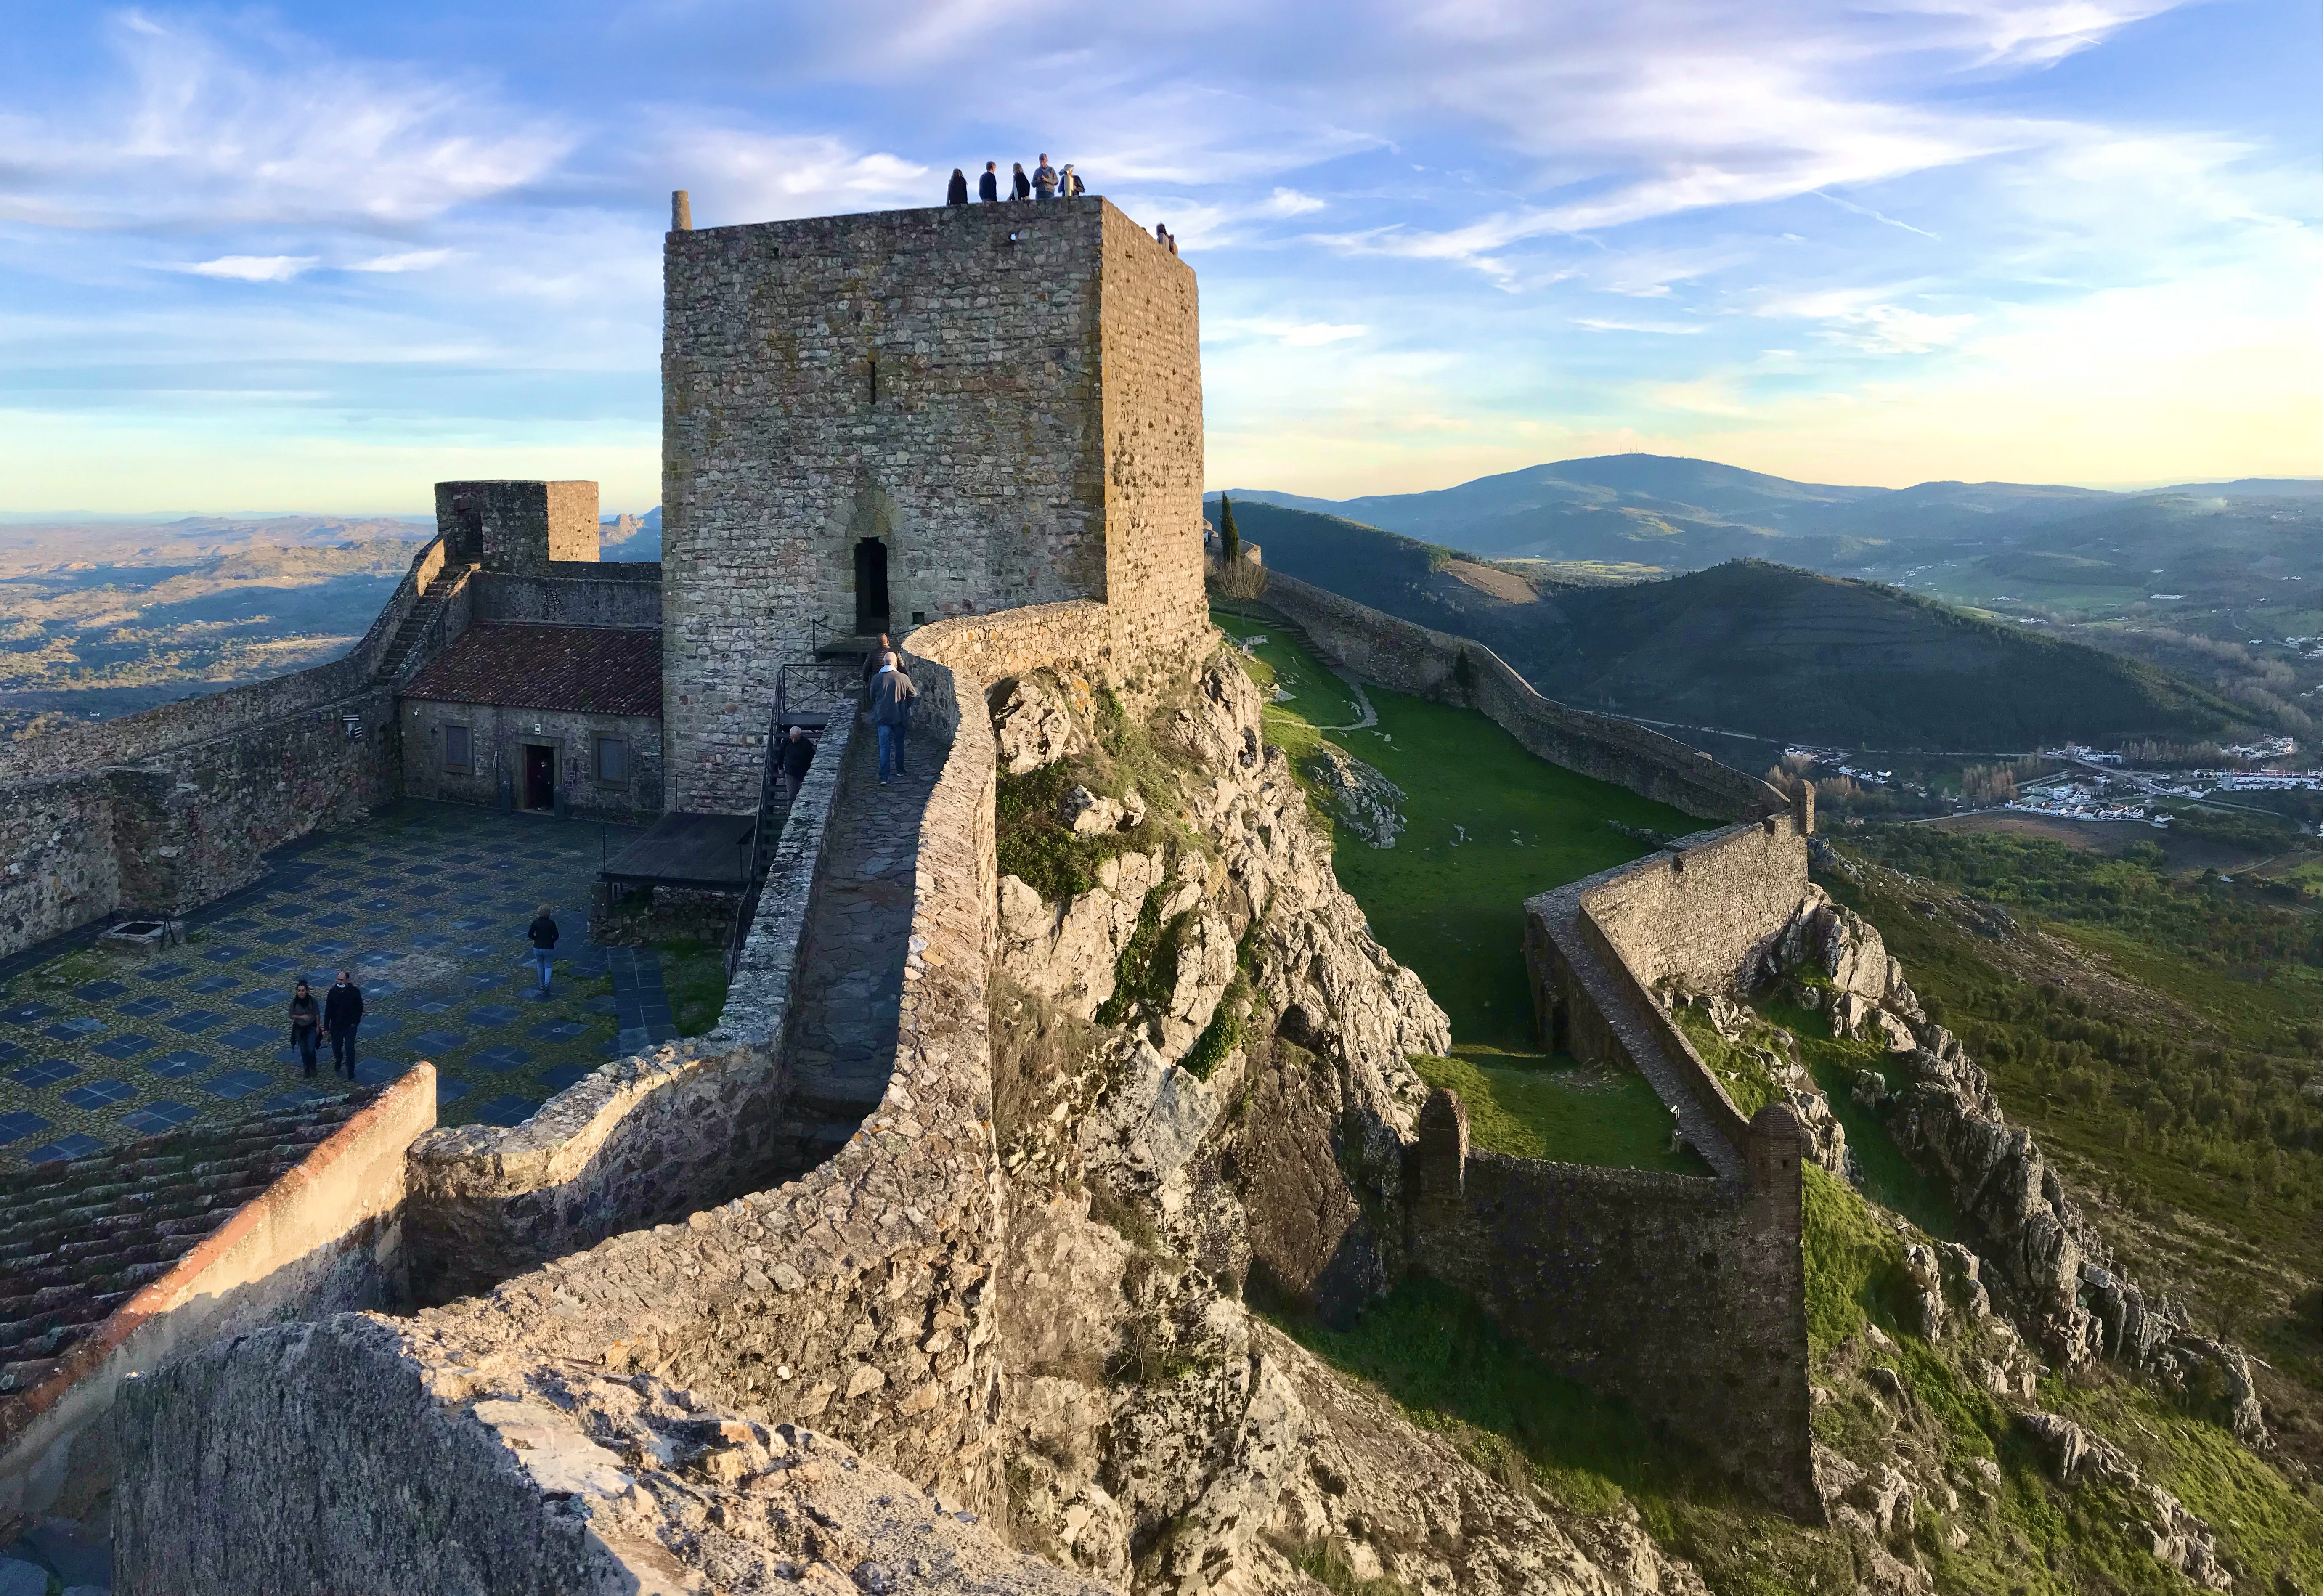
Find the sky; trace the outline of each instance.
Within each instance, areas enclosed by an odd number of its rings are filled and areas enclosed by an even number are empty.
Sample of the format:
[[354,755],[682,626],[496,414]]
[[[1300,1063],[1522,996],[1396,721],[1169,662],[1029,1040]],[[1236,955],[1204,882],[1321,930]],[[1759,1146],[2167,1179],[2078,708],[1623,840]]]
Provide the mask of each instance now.
[[660,236],[679,187],[699,226],[940,202],[950,169],[1052,156],[1143,225],[1168,224],[1200,283],[1208,483],[1338,497],[1435,488],[1544,461],[1632,450],[1697,455],[1801,480],[1899,486],[1933,478],[2137,485],[2323,471],[2323,115],[2315,109],[2323,0],[1797,0],[1775,7],[1712,0],[1056,4],[1047,0],[871,0],[808,8],[776,0],[576,0],[118,9],[0,0],[11,95],[0,106],[0,511],[424,511],[436,479],[593,477],[608,514],[656,501]]

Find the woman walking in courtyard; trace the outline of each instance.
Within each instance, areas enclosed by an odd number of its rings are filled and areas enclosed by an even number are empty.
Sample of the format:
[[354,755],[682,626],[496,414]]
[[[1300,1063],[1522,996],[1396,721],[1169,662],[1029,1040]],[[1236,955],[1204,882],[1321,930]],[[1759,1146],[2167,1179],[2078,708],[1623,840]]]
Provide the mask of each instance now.
[[301,1063],[303,1077],[313,1079],[317,1075],[317,1052],[321,1015],[319,1007],[306,979],[295,982],[294,995],[289,1006],[289,1041]]
[[528,936],[533,947],[538,979],[536,998],[545,1002],[550,995],[554,951],[559,938],[559,928],[552,917],[550,905],[545,903],[538,905],[536,918],[528,930]]

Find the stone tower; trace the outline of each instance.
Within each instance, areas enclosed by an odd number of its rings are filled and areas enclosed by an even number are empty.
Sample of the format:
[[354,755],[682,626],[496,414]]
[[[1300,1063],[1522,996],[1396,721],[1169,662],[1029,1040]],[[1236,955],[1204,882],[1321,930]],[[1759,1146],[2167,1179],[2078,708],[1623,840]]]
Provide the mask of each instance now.
[[902,211],[673,232],[666,236],[664,417],[665,720],[671,809],[733,812],[751,809],[776,669],[832,640],[959,616],[1067,600],[1106,601],[1116,657],[1134,661],[1183,648],[1205,625],[1200,550],[1203,437],[1196,288],[1192,270],[1108,203],[1090,198]]

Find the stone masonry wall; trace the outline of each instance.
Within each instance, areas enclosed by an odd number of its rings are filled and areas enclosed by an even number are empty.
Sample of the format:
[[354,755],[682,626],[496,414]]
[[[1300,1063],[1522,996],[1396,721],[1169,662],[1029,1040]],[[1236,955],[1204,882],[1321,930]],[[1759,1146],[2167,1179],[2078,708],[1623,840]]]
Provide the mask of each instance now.
[[118,1462],[106,1419],[124,1382],[164,1366],[210,1339],[281,1321],[399,1304],[404,1297],[402,1230],[406,1148],[436,1121],[436,1072],[423,1064],[387,1087],[278,1180],[118,1307],[40,1384],[0,1410],[0,1526],[83,1514],[113,1486]]
[[[503,802],[503,788],[520,800],[525,744],[545,744],[556,748],[556,794],[566,813],[644,824],[658,816],[663,788],[661,723],[657,716],[601,715],[406,699],[401,709],[402,793],[408,797],[489,805]],[[628,745],[628,775],[619,782],[600,781],[595,771],[595,738],[600,735],[620,736]],[[469,766],[455,771],[444,764],[444,728],[463,725],[470,729]]]
[[1583,896],[1586,913],[1639,980],[1649,987],[1669,979],[1712,991],[1730,991],[1743,981],[1747,967],[1796,913],[1809,887],[1807,843],[1786,816],[1708,833],[1611,872]]
[[[1748,819],[1790,811],[1791,802],[1772,787],[1672,738],[1625,720],[1580,711],[1545,698],[1484,645],[1402,620],[1277,572],[1270,574],[1264,600],[1299,624],[1324,652],[1358,674],[1398,691],[1475,708],[1512,734],[1529,751],[1554,764],[1608,781],[1708,820]],[[1801,818],[1812,826],[1811,796]],[[1467,682],[1461,680],[1462,655],[1467,658]]]
[[1188,667],[1210,641],[1202,556],[1204,441],[1197,283],[1192,268],[1126,216],[1106,206],[1103,210],[1104,270],[1100,286],[1106,584],[1116,660],[1136,663],[1140,674],[1166,674]]
[[481,620],[659,628],[663,617],[660,564],[646,562],[583,564],[559,562],[545,573],[518,574],[482,570],[476,575],[473,619]]
[[1646,1421],[1694,1448],[1709,1472],[1732,1489],[1813,1523],[1823,1518],[1813,1479],[1801,1207],[1800,1130],[1787,1108],[1768,1108],[1752,1123],[1744,1179],[1716,1179],[1529,1160],[1468,1148],[1466,1114],[1455,1094],[1437,1090],[1420,1114],[1409,1244],[1414,1268],[1467,1291],[1543,1361],[1597,1391],[1625,1400]]
[[[1199,390],[1191,356],[1191,272],[1138,256],[1117,212],[1094,198],[894,212],[670,233],[666,252],[664,564],[668,665],[664,686],[674,808],[726,810],[748,806],[777,666],[857,628],[856,546],[867,541],[885,551],[890,631],[970,613],[1108,596],[1108,493],[1142,537],[1163,536],[1180,518],[1193,545],[1200,466],[1198,410],[1145,427],[1128,398],[1107,412],[1108,358],[1156,375],[1125,381],[1125,390],[1173,404]],[[1158,306],[1185,317],[1184,329],[1166,335],[1152,326]],[[1100,307],[1118,287],[1110,323]]]
[[[838,1153],[804,1178],[694,1214],[683,1224],[630,1232],[501,1283],[489,1298],[450,1304],[423,1314],[418,1327],[463,1361],[534,1366],[576,1359],[616,1372],[651,1371],[763,1424],[808,1421],[953,1504],[989,1516],[1000,1502],[999,1463],[988,1444],[999,1393],[992,1283],[999,1242],[998,1172],[992,1136],[986,958],[996,895],[993,746],[989,737],[957,737],[924,809],[914,862],[912,953],[906,964],[894,1071],[883,1101]],[[980,709],[983,683],[931,660],[921,662],[923,694]],[[840,762],[819,756],[815,771]]]
[[804,936],[818,877],[854,721],[835,721],[787,814],[718,1027],[707,1036],[664,1045],[608,1066],[549,1099],[528,1120],[509,1128],[478,1124],[436,1132],[413,1148],[413,1290],[419,1300],[440,1303],[623,1232],[683,1218],[753,1189],[768,1179],[793,1075],[791,991],[809,952]]
[[[152,912],[197,905],[253,879],[264,851],[316,828],[351,818],[390,793],[399,757],[392,700],[374,684],[402,622],[445,560],[441,542],[427,545],[362,640],[343,658],[312,669],[0,747],[0,954],[12,952],[123,908]],[[363,737],[349,743],[342,718],[359,716]]]

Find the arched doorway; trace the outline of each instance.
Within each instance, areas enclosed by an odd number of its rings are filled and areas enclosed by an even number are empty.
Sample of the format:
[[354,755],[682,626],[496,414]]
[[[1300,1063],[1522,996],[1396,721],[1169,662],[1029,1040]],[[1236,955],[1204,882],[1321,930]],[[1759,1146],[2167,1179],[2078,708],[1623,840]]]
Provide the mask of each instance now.
[[886,543],[877,538],[862,538],[854,546],[854,561],[856,601],[856,633],[860,636],[871,636],[889,629],[889,607]]

